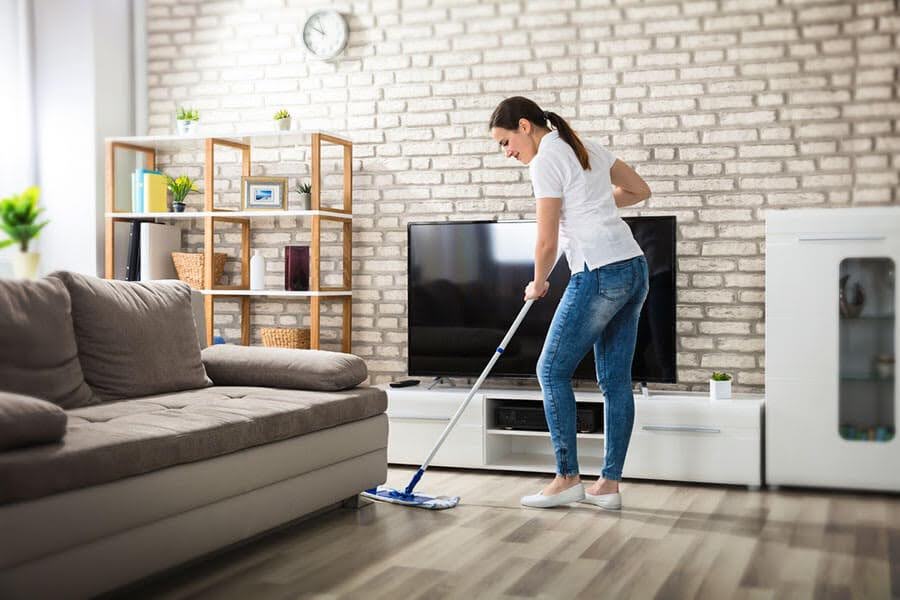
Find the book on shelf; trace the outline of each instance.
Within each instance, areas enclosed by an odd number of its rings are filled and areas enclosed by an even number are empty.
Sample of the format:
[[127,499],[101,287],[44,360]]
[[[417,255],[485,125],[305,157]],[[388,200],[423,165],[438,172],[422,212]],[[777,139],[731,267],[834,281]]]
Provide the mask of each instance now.
[[125,281],[140,281],[140,235],[141,231],[140,226],[140,221],[132,221],[130,225],[127,260],[125,268]]
[[[167,212],[166,199],[166,178],[160,171],[142,168],[137,168],[132,174],[132,212],[138,213],[149,212]],[[162,200],[160,204],[160,185]],[[155,209],[150,206],[154,202]],[[161,204],[162,208],[158,209]]]
[[179,226],[147,222],[141,222],[140,227],[140,265],[139,272],[141,281],[164,279],[177,279],[171,252],[177,252],[181,250],[181,230]]
[[128,263],[129,253],[131,222],[127,221],[118,221],[113,224],[115,230],[114,263],[114,278],[118,280],[127,280],[126,271]]
[[143,190],[144,212],[167,212],[167,188],[165,176],[157,172],[149,173],[143,173]]

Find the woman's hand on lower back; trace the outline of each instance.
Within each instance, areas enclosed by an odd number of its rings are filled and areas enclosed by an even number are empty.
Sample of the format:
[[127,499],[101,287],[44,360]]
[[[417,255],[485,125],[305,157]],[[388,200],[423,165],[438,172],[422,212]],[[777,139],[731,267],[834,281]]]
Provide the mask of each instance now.
[[525,289],[524,296],[524,300],[536,300],[545,296],[549,290],[549,282],[544,280],[541,284],[537,284],[533,281],[528,283]]

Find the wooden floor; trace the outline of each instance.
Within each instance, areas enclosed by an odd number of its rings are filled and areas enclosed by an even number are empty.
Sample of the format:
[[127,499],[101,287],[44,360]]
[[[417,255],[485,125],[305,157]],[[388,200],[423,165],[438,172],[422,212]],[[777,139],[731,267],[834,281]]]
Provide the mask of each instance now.
[[[622,485],[624,510],[612,513],[586,504],[548,510],[520,508],[518,497],[539,491],[545,477],[487,472],[430,469],[416,491],[463,496],[458,508],[438,512],[372,502],[357,510],[339,509],[127,591],[127,598],[358,598],[373,599],[456,598],[900,598],[900,496],[802,490],[755,491],[734,487],[627,481]],[[391,468],[388,485],[404,488],[414,470]]]

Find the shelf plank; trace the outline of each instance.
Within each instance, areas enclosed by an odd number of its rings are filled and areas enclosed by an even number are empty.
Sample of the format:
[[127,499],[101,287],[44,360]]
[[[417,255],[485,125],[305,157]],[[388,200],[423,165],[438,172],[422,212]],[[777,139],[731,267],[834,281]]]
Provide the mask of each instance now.
[[[555,468],[555,459],[553,454],[529,453],[503,453],[484,463],[486,468],[517,471],[553,472]],[[579,456],[578,461],[583,475],[599,473],[603,466],[603,459],[589,455],[587,456]]]
[[226,142],[245,145],[274,146],[307,145],[311,143],[313,133],[323,133],[325,141],[340,140],[353,143],[347,135],[320,131],[297,130],[291,131],[266,131],[230,132],[201,130],[197,133],[185,135],[171,134],[147,136],[114,137],[106,138],[106,143],[113,142],[161,151],[179,151],[202,150],[206,139],[213,138]]
[[278,210],[234,211],[195,211],[179,213],[171,212],[138,213],[128,212],[106,212],[104,217],[122,219],[187,219],[211,217],[218,218],[255,218],[321,216],[343,221],[352,221],[352,215],[330,211],[326,210]]
[[258,296],[281,297],[352,297],[352,291],[339,291],[335,292],[325,291],[297,291],[275,290],[258,290],[236,289],[206,289],[200,290],[202,294],[210,296],[222,295],[223,296]]
[[[511,430],[491,428],[486,430],[486,433],[492,435],[516,436],[535,437],[539,437],[550,438],[550,432],[538,431],[516,430]],[[576,435],[578,439],[604,439],[604,434],[594,433],[577,433]]]

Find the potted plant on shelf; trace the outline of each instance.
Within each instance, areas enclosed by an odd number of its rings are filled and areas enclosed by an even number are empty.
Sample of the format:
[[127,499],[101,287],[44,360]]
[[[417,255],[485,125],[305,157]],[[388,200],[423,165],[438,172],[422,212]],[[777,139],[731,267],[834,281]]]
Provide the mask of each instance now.
[[167,188],[172,194],[172,208],[174,212],[185,212],[185,206],[184,200],[189,193],[197,191],[194,180],[185,175],[180,176],[174,179],[170,176],[166,174]]
[[178,107],[176,115],[176,130],[178,134],[185,135],[195,133],[196,125],[199,120],[199,112],[195,109],[186,109],[183,107]]
[[8,239],[0,242],[0,249],[13,245],[18,243],[20,251],[13,260],[14,277],[32,279],[36,277],[38,263],[40,256],[38,252],[28,252],[29,242],[37,237],[42,228],[48,224],[48,220],[36,224],[37,218],[44,209],[37,208],[39,193],[39,187],[33,186],[27,189],[21,194],[8,197],[0,200],[0,229],[7,234]]
[[274,114],[274,119],[278,130],[290,130],[291,126],[291,116],[289,112],[285,109],[281,109]]
[[298,183],[295,189],[299,193],[300,199],[300,210],[309,210],[311,206],[311,186],[307,181],[302,183]]
[[724,372],[713,372],[709,380],[710,392],[710,400],[714,401],[731,399],[732,376]]

